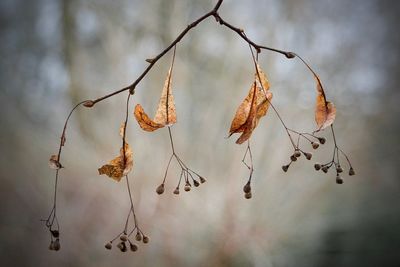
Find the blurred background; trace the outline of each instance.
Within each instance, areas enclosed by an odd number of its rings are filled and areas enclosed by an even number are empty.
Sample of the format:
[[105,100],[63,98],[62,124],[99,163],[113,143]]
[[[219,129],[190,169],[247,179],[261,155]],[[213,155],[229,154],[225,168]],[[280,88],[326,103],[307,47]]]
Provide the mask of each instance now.
[[[123,229],[129,204],[125,181],[118,183],[97,173],[97,168],[117,155],[121,144],[118,129],[124,118],[126,93],[116,96],[89,109],[79,108],[70,121],[62,162],[65,167],[60,174],[58,197],[58,214],[61,226],[61,250],[57,253],[48,250],[50,235],[40,219],[46,217],[51,208],[55,171],[48,168],[48,157],[56,152],[64,120],[72,106],[84,99],[93,99],[123,87],[134,81],[148,64],[144,60],[158,54],[192,21],[212,9],[217,1],[151,0],[95,0],[1,0],[0,5],[0,108],[0,167],[0,237],[0,258],[2,266],[400,266],[400,222],[399,139],[400,92],[398,15],[400,11],[398,1],[358,0],[300,0],[224,1],[219,12],[225,20],[245,30],[248,36],[257,43],[298,53],[311,63],[323,81],[328,99],[335,103],[338,111],[335,126],[338,143],[351,157],[357,176],[344,176],[344,185],[336,185],[334,171],[325,174],[313,170],[313,163],[330,161],[333,145],[329,130],[323,134],[329,142],[315,152],[311,162],[302,158],[283,173],[280,166],[289,162],[290,142],[272,109],[258,126],[251,139],[255,167],[252,200],[244,200],[242,190],[249,173],[241,161],[246,148],[235,144],[236,136],[225,139],[236,108],[247,93],[253,78],[254,68],[247,44],[234,33],[209,18],[188,34],[178,45],[173,76],[173,86],[179,121],[172,129],[177,152],[187,165],[207,178],[207,183],[188,193],[172,194],[180,172],[176,162],[172,163],[164,195],[159,196],[154,192],[162,179],[171,151],[166,128],[152,133],[143,132],[131,115],[129,120],[128,139],[134,150],[135,167],[130,179],[140,227],[150,236],[150,244],[140,246],[136,253],[122,253],[115,249],[106,251],[103,245]],[[263,51],[259,60],[270,81],[274,104],[290,128],[311,132],[314,128],[315,85],[313,78],[298,60],[289,60],[281,55]],[[130,109],[138,102],[153,117],[171,58],[171,52],[158,62],[137,88]]]

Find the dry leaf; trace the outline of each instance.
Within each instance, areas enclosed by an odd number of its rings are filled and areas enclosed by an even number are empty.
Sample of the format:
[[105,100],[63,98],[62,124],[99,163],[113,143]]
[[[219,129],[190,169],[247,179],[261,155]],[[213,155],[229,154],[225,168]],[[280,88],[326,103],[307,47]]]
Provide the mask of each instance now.
[[124,159],[124,150],[122,147],[120,150],[120,155],[98,169],[99,173],[99,175],[105,174],[111,178],[117,181],[120,181],[122,177],[126,175],[132,170],[133,166],[133,153],[128,143],[125,143],[125,162]]
[[259,66],[257,66],[257,71],[255,75],[255,81],[249,91],[246,97],[240,105],[237,110],[229,131],[229,135],[232,135],[234,133],[243,133],[236,142],[236,143],[240,144],[249,139],[253,131],[256,127],[261,117],[265,116],[268,110],[273,94],[267,90],[269,90],[269,83],[264,72],[263,72]]
[[134,115],[140,126],[143,130],[151,132],[160,128],[164,127],[164,125],[157,123],[151,120],[145,112],[144,113],[143,107],[139,104],[138,104],[135,106]]
[[175,107],[174,98],[172,94],[172,88],[171,86],[172,78],[171,74],[172,70],[172,65],[168,72],[160,99],[157,111],[155,115],[154,120],[151,120],[145,112],[143,108],[140,104],[136,105],[134,112],[135,117],[139,124],[142,129],[150,132],[156,130],[165,126],[171,125],[177,122],[176,111]]
[[176,123],[177,119],[176,118],[176,111],[174,102],[174,98],[172,94],[172,89],[171,85],[172,81],[171,73],[172,69],[172,65],[168,72],[167,78],[166,78],[161,96],[156,114],[154,118],[154,122],[167,126]]
[[333,124],[334,121],[336,116],[336,109],[333,103],[326,101],[326,99],[324,91],[320,80],[319,77],[315,75],[315,77],[317,84],[317,93],[315,111],[315,119],[318,129],[315,131],[319,131],[324,129]]
[[53,169],[59,169],[63,167],[59,161],[58,155],[52,155],[49,160],[49,167]]

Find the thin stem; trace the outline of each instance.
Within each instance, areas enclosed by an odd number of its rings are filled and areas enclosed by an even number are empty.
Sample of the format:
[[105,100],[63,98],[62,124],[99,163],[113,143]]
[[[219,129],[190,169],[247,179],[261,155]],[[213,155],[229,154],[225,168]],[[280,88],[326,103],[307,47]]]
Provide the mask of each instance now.
[[175,152],[173,140],[170,126],[168,126],[168,129],[170,141],[173,155],[175,155]]

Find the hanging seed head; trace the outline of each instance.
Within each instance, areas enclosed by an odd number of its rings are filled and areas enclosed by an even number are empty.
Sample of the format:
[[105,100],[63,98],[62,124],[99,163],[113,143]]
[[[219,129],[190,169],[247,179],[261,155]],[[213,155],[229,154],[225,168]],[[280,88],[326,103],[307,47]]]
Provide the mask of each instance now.
[[328,166],[324,166],[320,169],[325,173],[327,173],[329,168]]
[[143,238],[143,243],[147,244],[148,242],[149,244],[149,237],[144,235]]
[[319,137],[318,139],[320,144],[323,144],[321,145],[325,144],[326,140],[324,137]]
[[192,189],[191,188],[190,184],[186,183],[185,187],[184,188],[185,191],[188,192]]
[[51,230],[51,232],[50,230],[51,234],[54,238],[58,238],[59,236],[59,231],[57,230]]
[[293,155],[297,158],[301,156],[301,152],[298,150],[296,150]]
[[246,195],[244,195],[246,199],[251,199],[252,198],[252,194],[251,191],[246,193],[244,194]]
[[251,192],[251,187],[250,182],[247,182],[243,188],[244,193],[248,193]]
[[354,171],[353,167],[350,167],[349,172],[350,177],[351,176],[355,175],[355,171]]
[[178,188],[174,188],[176,189],[172,192],[177,195],[181,192],[179,192],[179,188],[177,187]]
[[112,245],[109,241],[105,246],[106,249],[110,250],[112,247]]
[[195,187],[197,187],[201,184],[196,180],[193,180],[193,183]]
[[321,164],[317,163],[314,164],[314,168],[317,172],[318,171],[321,169]]
[[336,169],[337,173],[342,173],[343,171],[343,169],[339,164]]
[[311,144],[313,149],[317,149],[319,146],[319,142],[311,142]]
[[283,171],[286,172],[288,171],[289,165],[283,165],[282,168]]
[[297,161],[297,157],[293,154],[293,156],[292,154],[290,158],[291,160],[292,161]]
[[338,174],[336,177],[336,183],[339,184],[343,184],[343,180]]
[[120,240],[124,242],[126,242],[128,239],[126,235],[124,234],[120,236]]
[[138,250],[138,246],[136,244],[130,243],[130,250],[134,252]]
[[162,183],[162,184],[158,186],[156,190],[157,194],[161,195],[162,194],[163,194],[165,189],[164,188],[164,183]]
[[54,242],[53,245],[54,250],[56,251],[60,250],[60,242],[58,237]]
[[141,241],[142,239],[142,235],[138,232],[135,237],[135,238],[137,241]]
[[200,181],[201,183],[205,183],[206,181],[206,179],[205,178],[200,176]]
[[312,156],[312,153],[308,152],[305,152],[304,154],[307,160],[311,160]]
[[122,251],[120,252],[126,252],[127,250],[127,248],[125,242],[121,241],[123,242],[118,243],[117,247]]

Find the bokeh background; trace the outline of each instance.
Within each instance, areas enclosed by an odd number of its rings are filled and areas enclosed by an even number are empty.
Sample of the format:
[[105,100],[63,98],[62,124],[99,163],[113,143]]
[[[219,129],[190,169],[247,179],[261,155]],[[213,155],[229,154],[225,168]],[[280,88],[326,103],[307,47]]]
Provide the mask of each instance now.
[[[61,225],[61,252],[48,251],[49,235],[40,219],[48,215],[53,194],[54,171],[47,167],[48,156],[56,152],[64,119],[73,105],[82,99],[95,98],[130,84],[148,64],[144,60],[157,54],[173,40],[186,25],[212,8],[216,1],[152,0],[147,1],[129,0],[108,1],[102,0],[1,0],[0,5],[0,108],[0,178],[0,261],[2,266],[400,266],[400,218],[399,145],[400,85],[398,16],[400,11],[398,1],[364,0],[300,0],[224,1],[219,13],[227,21],[244,29],[249,37],[258,43],[299,53],[314,66],[325,86],[328,98],[336,104],[338,111],[335,126],[339,144],[349,155],[358,174],[354,177],[344,176],[344,185],[335,185],[335,173],[324,174],[313,170],[313,163],[327,161],[331,158],[332,140],[327,130],[328,143],[316,152],[311,163],[302,158],[284,174],[281,169],[291,153],[289,140],[272,109],[262,121],[251,138],[255,168],[252,200],[244,200],[242,190],[248,174],[241,160],[246,147],[234,144],[235,138],[225,139],[236,108],[248,91],[254,72],[248,45],[236,35],[210,18],[188,34],[178,46],[173,82],[179,122],[172,128],[177,152],[190,167],[207,177],[208,182],[197,189],[177,196],[171,194],[179,175],[178,165],[172,164],[165,195],[156,196],[155,189],[161,181],[170,153],[168,134],[165,129],[152,133],[142,132],[131,115],[128,130],[128,139],[134,150],[135,168],[131,181],[138,218],[142,229],[151,237],[149,245],[141,245],[136,253],[122,253],[116,250],[106,251],[103,245],[123,228],[129,205],[125,182],[118,183],[97,174],[97,168],[117,154],[120,146],[118,128],[124,117],[125,94],[118,95],[89,109],[79,109],[73,116],[68,129],[58,199],[58,214]],[[290,128],[308,131],[314,130],[313,111],[315,88],[313,78],[298,60],[289,60],[278,54],[262,52],[259,62],[270,79],[275,105]],[[171,57],[168,53],[139,85],[131,102],[131,111],[138,102],[153,116]]]

